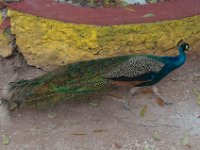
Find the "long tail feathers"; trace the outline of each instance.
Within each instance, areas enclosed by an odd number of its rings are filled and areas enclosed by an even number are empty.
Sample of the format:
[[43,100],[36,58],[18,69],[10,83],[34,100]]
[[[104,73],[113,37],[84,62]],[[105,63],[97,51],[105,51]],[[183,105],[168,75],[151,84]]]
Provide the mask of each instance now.
[[45,82],[41,78],[37,79],[38,78],[31,80],[21,80],[17,82],[11,82],[10,85],[10,91],[13,92],[14,90],[15,96],[14,101],[19,102],[24,101],[28,103],[29,104],[34,105],[36,104],[37,106],[46,104],[51,105],[62,100],[70,99],[72,97],[78,96],[83,97],[88,95],[93,92],[105,89],[105,84],[107,84],[107,80],[101,79],[92,79],[85,81],[79,81],[79,80],[60,83],[54,83],[53,79],[52,81],[49,80]]

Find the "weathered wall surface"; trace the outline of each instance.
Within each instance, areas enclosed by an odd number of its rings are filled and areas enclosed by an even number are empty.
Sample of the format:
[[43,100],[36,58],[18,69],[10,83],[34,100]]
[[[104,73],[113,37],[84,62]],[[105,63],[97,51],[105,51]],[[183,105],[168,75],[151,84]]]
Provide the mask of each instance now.
[[[133,24],[127,25],[101,26],[66,23],[35,16],[10,9],[8,14],[12,19],[11,23],[12,27],[12,33],[16,34],[17,44],[25,56],[29,64],[40,66],[51,65],[59,65],[83,60],[100,58],[133,53],[147,53],[161,55],[172,55],[177,53],[177,49],[169,49],[176,45],[177,41],[183,39],[192,44],[200,40],[200,16],[189,17],[179,20],[165,21],[154,23]],[[168,49],[171,50],[164,51]]]
[[12,40],[13,38],[11,34],[10,29],[9,23],[10,21],[8,17],[6,15],[7,10],[3,4],[3,3],[0,2],[0,12],[1,10],[0,17],[0,56],[4,56],[3,57],[9,56],[12,52]]

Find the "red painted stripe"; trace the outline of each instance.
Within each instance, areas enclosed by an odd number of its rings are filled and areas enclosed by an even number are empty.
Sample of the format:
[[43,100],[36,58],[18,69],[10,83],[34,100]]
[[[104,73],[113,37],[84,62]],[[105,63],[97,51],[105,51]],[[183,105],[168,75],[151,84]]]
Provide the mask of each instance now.
[[2,22],[0,25],[0,31],[4,31],[6,29],[11,27],[10,18],[11,17],[6,17]]
[[[151,4],[140,6],[129,6],[129,8],[134,9],[135,12],[122,8],[124,7],[118,8],[115,7],[111,8],[83,8],[76,6],[65,4],[57,3],[52,0],[25,0],[22,2],[9,4],[9,8],[12,9],[42,17],[58,20],[66,22],[86,24],[105,25],[129,24],[134,23],[143,23],[160,21],[178,19],[182,18],[196,15],[200,15],[200,0],[172,0],[165,2],[161,3]],[[153,13],[155,16],[147,18],[141,17],[148,13]]]

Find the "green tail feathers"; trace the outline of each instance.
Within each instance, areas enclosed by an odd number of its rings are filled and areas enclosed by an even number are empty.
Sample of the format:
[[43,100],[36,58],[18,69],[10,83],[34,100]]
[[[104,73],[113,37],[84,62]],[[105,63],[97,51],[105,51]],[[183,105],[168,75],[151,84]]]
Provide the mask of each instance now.
[[10,83],[10,90],[15,92],[14,101],[21,102],[25,102],[31,105],[35,105],[37,106],[45,104],[52,105],[58,102],[63,100],[67,100],[73,97],[79,97],[83,98],[95,92],[106,91],[110,89],[110,85],[108,80],[104,78],[104,74],[105,74],[112,69],[128,59],[131,56],[119,56],[121,57],[116,57],[104,59],[100,59],[80,62],[60,67],[54,70],[43,75],[31,80],[22,80],[15,82]]

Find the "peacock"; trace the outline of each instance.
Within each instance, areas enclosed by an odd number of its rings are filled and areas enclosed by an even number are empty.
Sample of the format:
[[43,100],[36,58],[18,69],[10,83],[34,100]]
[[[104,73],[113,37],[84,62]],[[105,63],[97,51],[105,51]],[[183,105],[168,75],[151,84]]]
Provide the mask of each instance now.
[[158,82],[171,72],[179,67],[185,63],[186,57],[186,53],[189,49],[189,44],[188,44],[182,40],[178,42],[177,47],[180,53],[176,56],[167,56],[143,55],[133,55],[115,56],[117,57],[98,59],[94,60],[82,61],[65,65],[43,75],[30,80],[22,80],[15,82],[9,83],[9,88],[7,91],[9,95],[9,99],[4,98],[8,101],[11,100],[19,104],[24,102],[31,106],[38,107],[44,104],[53,105],[61,101],[66,101],[73,98],[80,98],[84,99],[86,95],[87,96],[93,94],[97,92],[108,92],[113,89],[117,85],[127,86],[126,85],[132,86],[132,94],[134,94],[139,88],[144,87],[152,86],[154,91],[157,96],[162,97],[158,90],[155,86]]

